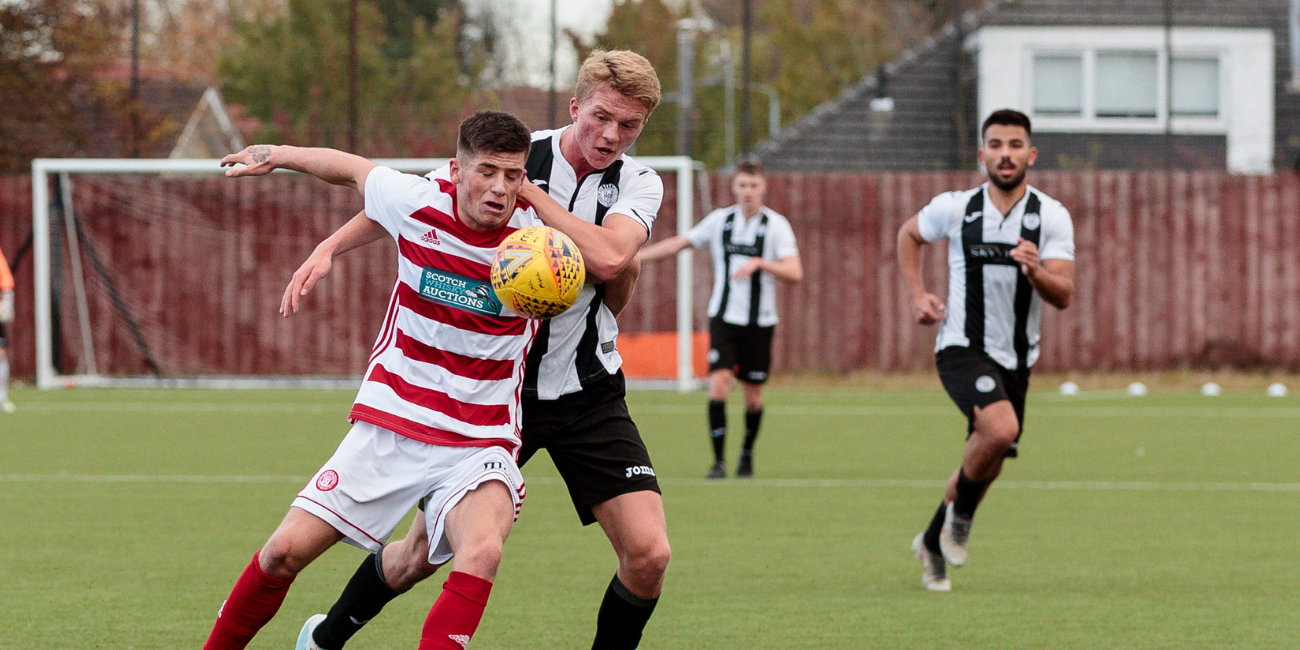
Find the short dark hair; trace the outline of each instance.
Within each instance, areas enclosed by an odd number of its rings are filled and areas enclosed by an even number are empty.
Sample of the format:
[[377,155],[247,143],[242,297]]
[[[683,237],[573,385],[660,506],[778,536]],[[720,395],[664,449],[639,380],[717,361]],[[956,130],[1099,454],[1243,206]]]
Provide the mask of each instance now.
[[747,161],[738,163],[735,168],[735,174],[745,174],[762,177],[764,174],[763,168],[757,163]]
[[527,152],[531,144],[531,133],[520,119],[509,113],[497,111],[479,111],[466,118],[460,123],[458,131],[457,157],[472,156],[481,152],[498,153],[514,153]]
[[1025,114],[1019,111],[1012,109],[1001,109],[995,111],[989,115],[983,123],[981,130],[981,141],[985,138],[988,128],[993,125],[1014,126],[1018,126],[1024,128],[1028,136],[1032,137],[1032,132],[1030,118]]

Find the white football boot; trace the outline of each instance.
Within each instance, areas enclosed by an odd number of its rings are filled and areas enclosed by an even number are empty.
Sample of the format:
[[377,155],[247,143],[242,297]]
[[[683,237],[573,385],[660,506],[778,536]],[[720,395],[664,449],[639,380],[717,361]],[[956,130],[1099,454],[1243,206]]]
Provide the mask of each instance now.
[[944,559],[953,566],[958,567],[963,566],[967,559],[970,534],[972,523],[970,519],[957,516],[954,511],[952,501],[947,506],[946,516],[939,537],[939,544]]
[[943,557],[930,551],[924,544],[924,531],[916,536],[912,543],[912,549],[916,557],[921,561],[923,569],[922,576],[922,584],[927,590],[932,591],[946,592],[951,591],[951,583],[947,576],[946,566]]
[[315,614],[307,619],[302,628],[296,643],[295,650],[320,650],[313,637],[314,631],[322,621],[326,619],[326,614]]

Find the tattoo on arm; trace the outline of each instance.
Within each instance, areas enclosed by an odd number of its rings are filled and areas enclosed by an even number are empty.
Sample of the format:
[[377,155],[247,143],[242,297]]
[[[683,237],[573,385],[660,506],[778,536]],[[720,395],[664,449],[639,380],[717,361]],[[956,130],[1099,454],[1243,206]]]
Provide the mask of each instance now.
[[261,163],[266,162],[269,157],[270,151],[270,147],[266,146],[255,146],[250,150],[250,154],[255,162]]

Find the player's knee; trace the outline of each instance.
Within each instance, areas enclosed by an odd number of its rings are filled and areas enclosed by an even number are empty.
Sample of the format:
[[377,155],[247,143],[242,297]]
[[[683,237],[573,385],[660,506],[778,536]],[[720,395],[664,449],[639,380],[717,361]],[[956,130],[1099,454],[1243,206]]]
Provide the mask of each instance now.
[[456,566],[458,570],[491,580],[495,575],[501,561],[503,546],[502,540],[494,539],[489,537],[466,544],[465,547],[456,551]]
[[287,580],[296,577],[311,561],[301,553],[296,552],[292,544],[277,537],[272,537],[261,550],[258,557],[260,570],[274,578]]
[[625,559],[629,572],[642,582],[649,582],[658,583],[665,573],[671,558],[671,550],[667,538],[659,538],[647,544],[628,549]]
[[990,423],[983,428],[982,435],[987,444],[1000,451],[1004,451],[1010,448],[1014,443],[1019,435],[1019,428],[1016,422],[1011,421],[1009,422],[996,422]]
[[[392,553],[392,548],[386,549],[384,554],[385,572],[385,578],[391,588],[396,591],[401,592],[408,590],[420,582],[436,573],[438,566],[428,563],[428,542],[416,542],[401,549],[401,553]],[[394,564],[388,563],[395,560]]]

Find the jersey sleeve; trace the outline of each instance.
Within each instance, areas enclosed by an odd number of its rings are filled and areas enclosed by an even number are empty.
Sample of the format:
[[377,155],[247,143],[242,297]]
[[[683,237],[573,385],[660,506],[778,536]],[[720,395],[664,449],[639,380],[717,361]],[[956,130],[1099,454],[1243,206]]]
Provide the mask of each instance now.
[[708,215],[702,220],[696,224],[684,235],[690,243],[693,248],[700,248],[708,244],[717,230],[723,218],[725,218],[725,211],[721,210],[715,210]]
[[932,243],[948,237],[955,221],[961,219],[961,215],[956,213],[958,192],[947,192],[937,196],[918,213],[918,227],[921,235],[924,240]]
[[795,236],[789,222],[785,220],[781,220],[774,223],[770,231],[771,234],[775,235],[772,249],[776,260],[783,259],[794,255],[798,255],[798,250]]
[[1049,207],[1044,205],[1041,242],[1039,248],[1039,259],[1057,259],[1073,261],[1075,257],[1072,220],[1067,209],[1058,203]]
[[618,199],[608,210],[608,214],[622,214],[641,224],[646,230],[646,240],[649,240],[653,223],[661,206],[663,194],[663,184],[658,174],[648,168],[637,171],[628,184],[620,191]]
[[365,210],[368,217],[383,226],[395,240],[398,236],[402,220],[417,209],[413,198],[429,188],[430,181],[419,176],[402,173],[387,167],[380,166],[371,170],[366,179],[365,186]]

